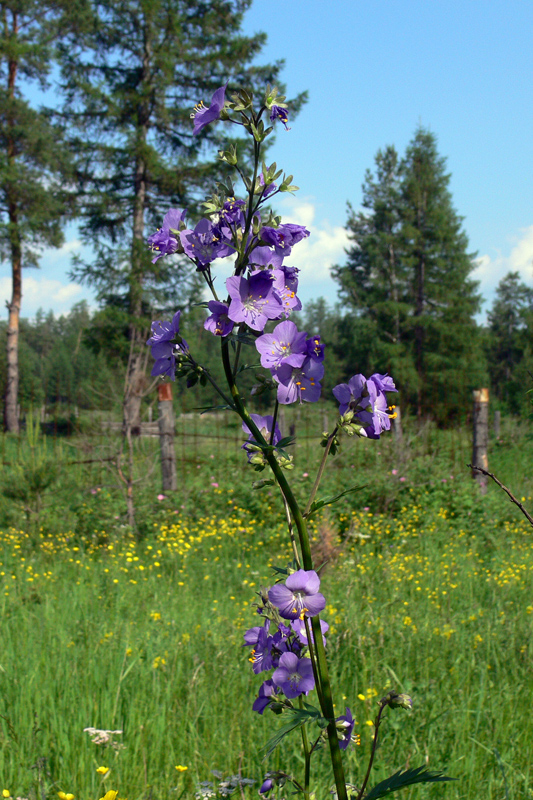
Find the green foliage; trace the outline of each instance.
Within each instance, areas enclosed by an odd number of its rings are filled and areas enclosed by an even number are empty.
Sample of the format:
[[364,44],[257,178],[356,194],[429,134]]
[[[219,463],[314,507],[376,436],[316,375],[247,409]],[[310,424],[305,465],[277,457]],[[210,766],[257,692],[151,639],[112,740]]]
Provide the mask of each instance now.
[[[189,276],[181,259],[164,258],[152,264],[152,255],[145,245],[145,236],[159,227],[169,207],[187,208],[192,217],[204,193],[212,186],[220,166],[206,156],[206,145],[211,153],[222,142],[215,126],[210,126],[193,138],[190,113],[200,100],[207,101],[215,89],[229,81],[230,89],[245,84],[258,88],[275,79],[283,64],[252,65],[267,39],[262,32],[247,38],[240,30],[244,12],[252,0],[216,0],[210,3],[158,0],[127,2],[123,0],[90,0],[82,32],[68,38],[61,46],[62,87],[66,102],[61,116],[69,121],[72,144],[77,152],[83,218],[81,235],[96,251],[91,263],[76,262],[73,274],[97,289],[99,298],[105,304],[122,304],[138,325],[142,314],[147,322],[152,309],[181,306],[197,294],[197,276]],[[243,141],[230,142],[237,154],[243,156]],[[295,110],[303,100],[303,96],[294,101]]]
[[410,768],[404,771],[399,770],[388,778],[375,785],[365,796],[364,800],[376,800],[408,786],[420,783],[432,783],[455,780],[454,779],[443,775],[442,772],[434,772],[422,766],[417,768]]
[[34,532],[39,529],[42,509],[45,502],[45,496],[55,484],[62,467],[62,454],[60,446],[51,454],[41,433],[40,426],[33,414],[29,413],[26,417],[25,439],[17,454],[17,459],[4,469],[0,485],[0,491],[5,497],[19,505],[26,517],[26,522],[30,531]]
[[[74,415],[75,409],[110,409],[119,395],[124,372],[120,359],[126,339],[120,337],[120,330],[110,324],[106,327],[102,322],[105,312],[90,313],[85,300],[73,306],[69,314],[56,318],[52,312],[46,314],[40,309],[33,320],[22,319],[20,323],[20,377],[19,402],[23,412],[33,408],[43,407],[56,421],[60,418],[67,420]],[[0,392],[4,389],[5,371],[0,370]],[[76,421],[70,427],[70,433],[76,426]],[[0,368],[2,359],[0,352]]]
[[[65,461],[95,458],[98,438],[85,456],[88,440],[78,436],[64,441],[62,474],[48,493],[38,537],[28,537],[24,515],[6,526],[6,497],[0,497],[0,609],[3,618],[0,681],[0,773],[12,796],[57,798],[57,790],[96,800],[112,788],[131,800],[173,794],[193,797],[196,783],[208,779],[213,768],[262,780],[265,769],[282,769],[290,759],[298,759],[298,743],[288,736],[264,764],[260,750],[271,734],[269,719],[250,711],[262,677],[251,674],[241,632],[256,624],[255,593],[276,579],[266,564],[286,564],[289,559],[282,502],[272,486],[255,493],[238,432],[221,417],[178,418],[179,490],[160,502],[157,471],[139,486],[141,515],[147,522],[144,541],[137,543],[124,526],[124,499],[102,463],[72,464]],[[468,430],[440,431],[435,425],[418,428],[406,420],[409,453],[402,462],[391,438],[377,443],[349,440],[334,459],[325,489],[332,494],[341,490],[350,471],[369,484],[384,474],[378,485],[341,499],[328,524],[333,527],[336,567],[322,570],[330,668],[335,677],[337,714],[351,707],[362,745],[349,747],[344,756],[349,782],[360,785],[370,750],[378,699],[393,686],[413,696],[413,711],[384,718],[373,782],[378,785],[388,775],[384,765],[439,764],[458,781],[407,789],[411,798],[501,800],[505,787],[494,747],[501,756],[511,797],[527,797],[532,787],[533,722],[529,714],[517,714],[529,685],[532,651],[530,578],[533,560],[531,528],[494,485],[482,499],[464,466],[470,456]],[[489,465],[532,508],[533,486],[528,449],[530,426],[504,417],[500,444],[492,443]],[[293,411],[297,428],[295,490],[304,501],[312,484],[312,469],[322,453],[318,439],[306,439],[307,419]],[[125,749],[93,744],[84,727],[124,730],[116,739]],[[329,792],[327,753],[316,755],[317,784]],[[17,444],[12,436],[0,437],[5,469]],[[159,442],[143,438],[147,453],[136,450],[139,466],[148,453],[155,461]],[[316,515],[311,531],[317,545],[326,523]],[[95,769],[102,764],[112,769],[103,785]],[[310,409],[312,430],[323,412]],[[53,440],[42,436],[51,457]]]
[[3,4],[3,21],[0,38],[0,259],[6,260],[13,258],[15,251],[21,250],[22,266],[37,266],[41,247],[46,246],[61,246],[63,239],[62,228],[69,205],[69,194],[64,188],[71,172],[69,154],[63,142],[63,127],[52,122],[44,111],[32,108],[21,92],[21,80],[37,82],[41,89],[45,89],[51,66],[52,46],[58,30],[68,25],[68,19],[60,3],[25,0],[20,3]]

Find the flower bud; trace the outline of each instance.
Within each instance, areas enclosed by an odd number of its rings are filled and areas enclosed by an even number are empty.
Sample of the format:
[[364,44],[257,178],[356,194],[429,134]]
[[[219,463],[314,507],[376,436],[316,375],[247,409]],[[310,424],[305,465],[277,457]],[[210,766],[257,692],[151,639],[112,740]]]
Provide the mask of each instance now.
[[408,695],[404,693],[398,694],[393,690],[392,690],[380,700],[380,705],[384,706],[387,705],[392,709],[398,708],[411,709],[413,704],[412,698]]

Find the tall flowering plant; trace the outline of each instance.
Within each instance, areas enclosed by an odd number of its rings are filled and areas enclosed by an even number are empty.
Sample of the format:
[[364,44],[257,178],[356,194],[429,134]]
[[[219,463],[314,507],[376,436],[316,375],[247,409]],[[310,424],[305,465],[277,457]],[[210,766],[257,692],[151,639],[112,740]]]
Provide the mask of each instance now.
[[[263,797],[270,798],[285,785],[306,799],[323,796],[312,783],[312,758],[324,745],[329,748],[336,796],[341,800],[373,799],[412,783],[449,779],[421,768],[397,773],[368,792],[367,787],[381,720],[385,708],[411,708],[411,698],[391,691],[380,701],[368,769],[357,787],[346,782],[342,754],[354,741],[354,720],[349,706],[336,718],[326,655],[328,624],[321,616],[328,604],[320,589],[321,579],[312,558],[307,523],[310,515],[339,498],[315,499],[328,458],[338,451],[341,434],[377,439],[390,428],[394,406],[389,405],[387,394],[398,391],[391,376],[376,373],[367,378],[359,373],[332,391],[339,404],[339,418],[332,432],[323,435],[324,452],[306,507],[299,506],[286,475],[294,463],[287,449],[294,441],[279,429],[278,414],[280,405],[319,401],[324,370],[324,346],[318,334],[301,331],[289,317],[303,306],[298,297],[299,270],[294,264],[298,243],[311,234],[304,226],[283,221],[268,208],[275,195],[298,190],[289,176],[263,160],[264,143],[278,121],[289,130],[287,106],[275,88],[268,87],[257,111],[251,94],[241,89],[226,99],[227,85],[216,90],[208,107],[200,103],[193,114],[195,135],[218,118],[241,126],[253,138],[253,174],[243,171],[235,146],[219,153],[220,159],[231,167],[243,188],[243,198],[237,198],[232,179],[226,179],[204,203],[205,215],[194,227],[187,227],[185,209],[169,209],[161,228],[147,239],[155,260],[176,253],[185,254],[203,277],[212,299],[206,303],[208,314],[203,327],[219,340],[226,385],[220,387],[206,368],[196,361],[180,331],[180,313],[176,313],[171,321],[154,321],[149,341],[155,361],[152,373],[166,378],[185,377],[189,385],[210,383],[223,401],[224,408],[239,415],[246,438],[243,448],[251,467],[258,471],[269,469],[272,477],[257,481],[256,487],[277,484],[286,510],[293,558],[289,565],[274,568],[278,579],[269,589],[261,591],[257,610],[261,623],[243,633],[252,671],[263,679],[251,708],[255,713],[273,712],[283,723],[264,748],[268,756],[287,735],[300,731],[304,760],[303,777],[289,771],[268,772],[259,790]],[[239,388],[241,348],[254,347],[264,372],[248,399]],[[272,414],[261,416],[249,410],[249,399],[270,389],[275,396]],[[234,268],[223,289],[215,283],[214,260],[234,257]],[[198,798],[212,791],[211,784],[199,790]]]

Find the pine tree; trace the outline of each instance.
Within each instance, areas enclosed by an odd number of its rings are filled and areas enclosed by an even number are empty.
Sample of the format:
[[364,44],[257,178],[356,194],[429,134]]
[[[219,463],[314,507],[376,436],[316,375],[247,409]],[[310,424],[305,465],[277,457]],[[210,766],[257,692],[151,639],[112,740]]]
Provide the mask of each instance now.
[[63,240],[62,231],[67,198],[62,186],[68,171],[68,162],[61,144],[62,132],[60,126],[52,124],[44,112],[35,110],[23,96],[21,86],[24,81],[35,81],[44,89],[51,62],[51,48],[66,20],[60,3],[40,0],[7,0],[1,2],[0,67],[0,260],[10,262],[12,275],[12,296],[8,308],[6,382],[4,396],[4,427],[6,431],[18,432],[17,404],[19,381],[18,347],[19,343],[19,324],[22,294],[22,267],[38,266],[41,246],[60,246]]
[[186,207],[193,216],[196,204],[212,187],[214,164],[206,159],[218,142],[216,126],[208,126],[199,137],[192,137],[191,111],[199,100],[208,100],[215,89],[229,81],[229,88],[245,84],[260,85],[275,81],[281,65],[249,66],[265,42],[263,33],[247,38],[239,31],[244,12],[252,0],[92,0],[92,15],[83,36],[68,42],[63,48],[62,65],[66,102],[63,114],[77,131],[76,147],[80,154],[80,181],[83,209],[82,238],[93,246],[96,255],[90,264],[77,263],[73,276],[97,288],[100,301],[128,314],[130,354],[124,404],[124,424],[134,433],[139,431],[141,396],[146,387],[144,347],[152,309],[184,304],[187,288],[179,260],[161,259],[154,265],[145,242],[147,234],[157,230],[168,207]]
[[372,370],[375,363],[383,364],[389,373],[403,376],[404,381],[408,379],[412,366],[409,356],[409,344],[405,336],[410,307],[410,287],[409,276],[402,258],[400,243],[401,218],[400,197],[400,162],[396,149],[389,145],[384,151],[379,150],[375,158],[375,176],[367,169],[363,186],[363,211],[355,212],[348,202],[348,221],[349,237],[353,243],[347,252],[348,260],[344,266],[334,268],[333,275],[341,283],[341,297],[355,312],[357,320],[350,320],[364,340],[357,362],[361,371]]
[[499,283],[493,305],[488,315],[489,347],[489,365],[492,387],[497,398],[509,404],[511,413],[517,413],[523,405],[523,398],[525,387],[517,369],[529,352],[533,325],[533,290],[521,281],[519,272],[509,272]]
[[449,189],[450,175],[445,172],[446,160],[438,155],[435,135],[422,128],[418,128],[402,162],[401,221],[401,245],[405,267],[410,272],[412,284],[412,305],[411,332],[417,376],[416,403],[418,417],[438,408],[438,416],[443,417],[447,412],[447,406],[467,405],[470,390],[478,382],[483,371],[481,343],[474,317],[479,310],[481,298],[477,292],[477,283],[469,277],[475,266],[474,255],[468,253],[468,239],[462,227],[462,219],[454,210]]
[[453,208],[444,158],[438,155],[435,135],[420,127],[399,164],[394,147],[376,155],[376,177],[367,172],[364,188],[363,212],[355,213],[350,209],[348,225],[354,244],[349,250],[347,263],[333,272],[341,284],[342,296],[360,318],[367,320],[367,348],[369,363],[365,368],[393,374],[401,389],[402,403],[413,407],[419,417],[430,415],[442,421],[467,408],[469,390],[484,379],[484,361],[474,316],[479,309],[480,299],[470,275],[475,266],[461,220]]

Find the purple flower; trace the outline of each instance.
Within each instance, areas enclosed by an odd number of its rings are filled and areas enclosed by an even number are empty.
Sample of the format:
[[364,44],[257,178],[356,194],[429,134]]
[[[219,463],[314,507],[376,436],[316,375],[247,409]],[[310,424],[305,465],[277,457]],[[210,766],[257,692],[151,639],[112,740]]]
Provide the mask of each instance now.
[[258,695],[251,709],[262,715],[267,706],[276,699],[276,695],[280,692],[279,687],[275,686],[272,679],[269,679],[261,685]]
[[307,356],[301,366],[294,368],[287,364],[282,364],[273,375],[274,380],[278,383],[277,398],[281,404],[289,404],[297,401],[317,402],[320,398],[321,392],[320,381],[324,374],[324,366],[314,358]]
[[[263,267],[268,267],[276,270],[280,268],[283,260],[283,254],[272,250],[269,246],[260,246],[253,249],[248,258],[250,267],[254,266]],[[274,277],[276,277],[275,272],[274,273]]]
[[[307,633],[304,620],[296,619],[291,622],[292,629],[297,636],[302,645],[308,646],[308,642]],[[320,625],[323,636],[323,641],[325,647],[326,645],[326,640],[324,635],[329,629],[329,624],[322,620],[320,620]],[[314,636],[311,630],[311,642],[314,643]]]
[[397,392],[393,379],[387,374],[374,373],[370,378],[375,384],[379,391],[385,392],[386,391],[392,391]]
[[170,209],[164,217],[163,224],[155,233],[148,237],[147,242],[151,249],[156,254],[152,261],[153,264],[161,257],[165,255],[175,253],[179,247],[179,226],[184,220],[186,210]]
[[270,120],[274,123],[277,118],[282,122],[286,130],[290,130],[287,124],[288,120],[288,116],[287,109],[276,105],[272,105],[271,110],[270,116]]
[[364,426],[361,435],[374,439],[379,439],[382,432],[390,429],[390,418],[388,402],[384,393],[380,390],[379,386],[386,386],[388,391],[397,391],[392,380],[389,376],[376,373],[367,380],[363,374],[354,375],[347,384],[340,384],[332,390],[340,404],[339,412],[342,417],[349,409],[354,412],[354,420]]
[[310,232],[303,226],[291,223],[288,223],[275,228],[265,226],[260,231],[260,238],[267,244],[283,250],[288,250],[287,255],[290,251],[290,248],[304,238],[309,236]]
[[306,571],[301,569],[289,576],[284,584],[277,584],[269,590],[268,595],[270,602],[279,609],[281,617],[292,620],[299,619],[303,615],[310,617],[316,616],[324,609],[326,604],[324,596],[319,592],[320,584],[320,579],[317,573],[312,570]]
[[[270,440],[272,431],[273,417],[272,415],[263,416],[255,414],[251,414],[250,416],[265,440],[275,446],[281,439],[281,432],[276,422],[274,433],[271,443]],[[248,453],[248,462],[257,451],[256,447],[257,443],[247,424],[243,422],[242,429],[249,437],[247,441],[241,447]]]
[[254,647],[257,645],[261,631],[266,630],[268,634],[270,626],[270,620],[266,618],[264,625],[260,626],[255,626],[245,632],[243,635],[245,642],[243,646],[250,646]]
[[283,307],[279,298],[274,289],[271,273],[265,270],[251,275],[249,279],[239,276],[232,276],[225,281],[231,301],[228,313],[229,318],[235,322],[244,322],[251,328],[261,332],[269,319],[277,319],[283,311]]
[[307,340],[307,354],[312,358],[320,362],[324,361],[324,354],[325,344],[320,343],[320,335],[315,336],[311,337]]
[[287,652],[280,657],[279,667],[274,672],[272,676],[272,680],[275,685],[280,687],[283,692],[288,699],[293,699],[302,694],[308,694],[315,686],[311,660],[308,658],[299,658],[295,653]]
[[198,264],[199,268],[204,267],[217,258],[223,258],[236,252],[234,248],[226,241],[222,237],[220,229],[213,225],[209,220],[204,218],[199,221],[194,230],[183,230],[180,234],[181,242],[184,252]]
[[268,628],[260,628],[255,645],[251,652],[250,662],[252,663],[254,673],[259,674],[260,672],[269,670],[274,666],[272,654],[273,641],[273,637],[268,635]]
[[244,215],[242,210],[245,205],[245,200],[230,198],[225,202],[220,214],[221,219],[228,224],[237,224],[242,228],[244,225]]
[[187,342],[182,339],[180,344],[176,345],[172,341],[179,333],[180,310],[174,316],[172,322],[164,321],[155,321],[151,323],[152,336],[147,340],[146,344],[151,346],[151,354],[156,360],[151,372],[151,376],[164,375],[168,376],[171,380],[175,380],[175,357],[174,353],[176,346],[183,352],[188,352],[188,347]]
[[283,303],[286,317],[293,310],[301,310],[302,306],[301,302],[296,295],[298,284],[298,280],[297,275],[299,271],[298,268],[285,266],[279,268],[274,270],[274,286]]
[[266,778],[259,790],[259,794],[266,794],[272,790],[275,786],[275,781],[271,778]]
[[350,709],[346,706],[346,714],[336,718],[336,725],[339,736],[339,746],[342,750],[346,750],[350,743],[353,730],[355,723]]
[[219,118],[225,102],[225,92],[227,83],[215,91],[212,97],[210,105],[206,108],[202,101],[195,107],[191,116],[194,120],[193,135],[197,135],[203,128],[213,121]]
[[333,388],[333,394],[340,403],[339,412],[342,417],[350,407],[354,409],[358,408],[362,397],[366,387],[366,380],[365,376],[361,374],[357,374],[352,377],[347,384],[340,384]]
[[204,321],[204,328],[209,331],[218,336],[227,336],[232,330],[235,324],[228,318],[228,308],[227,304],[213,300],[208,303],[208,309],[213,313]]
[[275,371],[283,364],[287,364],[293,367],[300,367],[305,360],[307,348],[305,332],[299,332],[295,324],[290,321],[284,321],[277,325],[271,334],[264,334],[256,339],[256,347],[261,357],[261,366]]

